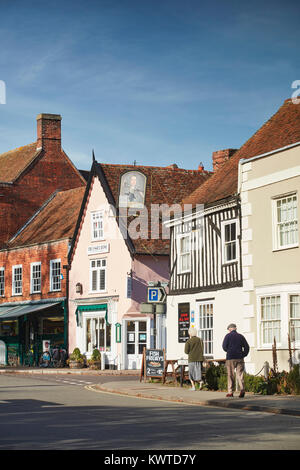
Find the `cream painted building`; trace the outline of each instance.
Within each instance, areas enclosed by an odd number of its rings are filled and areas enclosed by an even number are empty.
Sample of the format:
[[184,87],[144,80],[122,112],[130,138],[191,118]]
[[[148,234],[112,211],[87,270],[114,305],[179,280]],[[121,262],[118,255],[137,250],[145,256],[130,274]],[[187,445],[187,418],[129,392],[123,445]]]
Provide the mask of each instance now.
[[296,350],[293,354],[293,362],[299,362],[300,356],[300,254],[298,224],[300,214],[299,207],[300,179],[300,142],[239,162],[239,187],[241,198],[241,218],[243,282],[243,329],[249,340],[251,348],[247,370],[257,374],[266,360],[273,367],[272,348],[275,336],[279,370],[289,370],[289,345],[288,335],[290,335],[291,347]]

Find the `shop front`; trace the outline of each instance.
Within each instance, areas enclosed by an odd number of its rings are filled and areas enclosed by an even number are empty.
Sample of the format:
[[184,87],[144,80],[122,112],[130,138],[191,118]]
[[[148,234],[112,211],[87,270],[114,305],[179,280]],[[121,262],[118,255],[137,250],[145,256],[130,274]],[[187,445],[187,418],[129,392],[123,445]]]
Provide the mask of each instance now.
[[67,349],[67,312],[65,299],[59,301],[45,302],[12,304],[0,305],[0,333],[1,355],[1,362],[9,366],[16,366],[20,365],[37,366],[45,345],[50,349],[57,346]]

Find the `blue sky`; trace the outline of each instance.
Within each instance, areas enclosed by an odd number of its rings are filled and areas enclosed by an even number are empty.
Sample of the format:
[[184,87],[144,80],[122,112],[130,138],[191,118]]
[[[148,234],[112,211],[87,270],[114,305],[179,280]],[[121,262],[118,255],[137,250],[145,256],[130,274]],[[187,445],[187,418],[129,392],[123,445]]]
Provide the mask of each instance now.
[[78,169],[90,169],[92,148],[98,161],[147,165],[167,165],[175,163],[184,168],[195,169],[201,161],[207,170],[212,170],[211,157],[213,151],[225,148],[238,148],[269,118],[294,91],[291,87],[294,80],[300,80],[299,59],[300,30],[299,25],[300,5],[294,1],[259,1],[143,0],[66,0],[46,2],[25,0],[0,0],[0,79],[6,83],[6,104],[0,104],[0,153],[36,141],[36,116],[40,113],[62,114],[62,146]]

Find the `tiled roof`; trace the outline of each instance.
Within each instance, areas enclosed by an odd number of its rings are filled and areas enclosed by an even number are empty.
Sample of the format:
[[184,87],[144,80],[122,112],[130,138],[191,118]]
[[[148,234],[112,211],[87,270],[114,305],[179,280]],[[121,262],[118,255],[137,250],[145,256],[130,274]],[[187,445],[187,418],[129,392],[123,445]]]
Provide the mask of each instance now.
[[37,150],[37,143],[35,142],[22,147],[17,148],[13,150],[6,152],[0,155],[0,183],[2,182],[9,183],[14,181],[39,153]]
[[114,197],[116,204],[118,203],[120,179],[123,173],[130,171],[140,171],[147,177],[147,181],[145,199],[145,206],[149,209],[151,204],[171,204],[178,203],[196,188],[207,180],[212,172],[204,171],[183,169],[171,166],[167,167],[143,166],[129,165],[104,164],[100,163],[111,191]]
[[[136,254],[164,255],[169,254],[170,240],[161,236],[161,222],[159,222],[159,238],[154,238],[151,234],[151,230],[156,229],[151,226],[151,204],[166,204],[170,206],[174,204],[179,204],[181,200],[201,185],[211,176],[211,172],[205,171],[181,169],[174,165],[167,167],[124,165],[100,164],[117,207],[118,204],[120,179],[123,173],[130,171],[141,171],[147,178],[145,197],[145,206],[148,211],[148,238],[131,239]],[[128,217],[127,222],[127,228],[134,218],[135,217]],[[138,211],[136,216],[141,217]]]
[[84,193],[85,186],[55,193],[27,223],[18,233],[18,234],[8,242],[6,248],[14,248],[34,244],[40,244],[65,238],[72,238],[74,232]]
[[198,188],[187,197],[183,199],[182,203],[187,204],[208,204],[224,199],[237,193],[238,187],[238,163],[240,159],[246,159],[272,151],[295,143],[300,141],[300,104],[294,104],[292,100],[288,98],[275,114],[238,150],[234,154],[220,169],[216,171],[210,179]]

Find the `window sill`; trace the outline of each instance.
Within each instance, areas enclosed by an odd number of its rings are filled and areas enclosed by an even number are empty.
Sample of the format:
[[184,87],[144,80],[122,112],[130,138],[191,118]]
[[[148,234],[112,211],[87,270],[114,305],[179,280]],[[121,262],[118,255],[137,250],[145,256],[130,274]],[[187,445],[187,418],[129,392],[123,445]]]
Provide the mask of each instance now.
[[100,294],[108,294],[108,291],[106,290],[104,291],[89,291],[88,293],[89,295]]
[[273,250],[271,251],[275,252],[288,250],[296,248],[299,248],[299,244],[295,244],[297,245],[293,245],[277,248],[273,248]]

